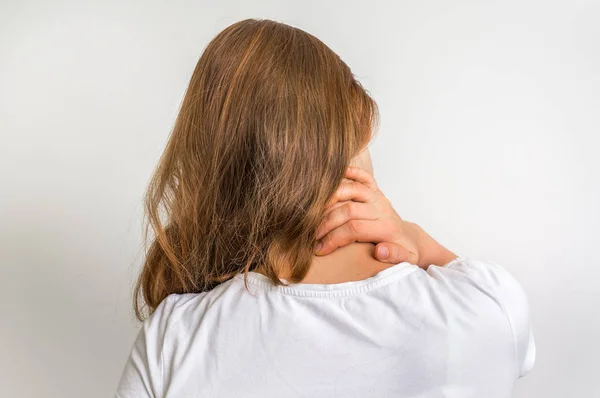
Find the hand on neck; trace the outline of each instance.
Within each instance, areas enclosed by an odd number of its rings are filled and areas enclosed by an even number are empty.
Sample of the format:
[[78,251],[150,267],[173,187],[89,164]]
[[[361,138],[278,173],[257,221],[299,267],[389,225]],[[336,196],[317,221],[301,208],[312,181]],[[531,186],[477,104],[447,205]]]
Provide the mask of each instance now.
[[[315,284],[331,284],[362,280],[372,276],[376,274],[380,271],[394,265],[376,260],[374,256],[374,252],[375,244],[355,242],[346,246],[339,248],[334,252],[324,256],[313,256],[313,260],[310,268],[306,276],[300,283]],[[286,279],[287,273],[282,273],[280,279]]]

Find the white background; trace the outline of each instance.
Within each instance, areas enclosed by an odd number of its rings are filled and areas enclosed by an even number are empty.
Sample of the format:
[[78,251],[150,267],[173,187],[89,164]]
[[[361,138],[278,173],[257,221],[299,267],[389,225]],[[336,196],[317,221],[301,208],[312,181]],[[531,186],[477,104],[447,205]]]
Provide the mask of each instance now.
[[189,78],[207,41],[229,24],[248,17],[270,18],[299,27],[321,38],[346,61],[380,105],[382,127],[371,147],[377,181],[403,217],[417,223],[443,244],[460,255],[503,264],[520,280],[529,295],[538,350],[534,372],[517,383],[516,397],[600,397],[598,370],[600,323],[598,315],[600,264],[600,156],[600,5],[591,1],[400,1],[319,1],[288,2],[76,1],[3,1],[0,10],[0,311],[0,397],[108,397],[113,392],[139,325],[134,322],[130,302],[131,283],[141,261],[141,197],[174,121]]

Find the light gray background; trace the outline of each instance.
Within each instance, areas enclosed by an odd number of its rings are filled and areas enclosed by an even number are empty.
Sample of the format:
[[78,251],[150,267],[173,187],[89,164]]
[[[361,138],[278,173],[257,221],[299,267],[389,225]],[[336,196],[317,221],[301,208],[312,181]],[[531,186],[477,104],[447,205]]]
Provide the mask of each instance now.
[[208,40],[231,23],[249,17],[273,18],[314,33],[343,57],[381,106],[381,130],[371,147],[377,180],[402,217],[417,223],[447,247],[461,255],[503,264],[520,280],[529,295],[538,349],[537,363],[532,373],[517,384],[516,397],[599,397],[598,369],[600,325],[598,316],[600,163],[598,155],[600,120],[600,5],[591,1],[318,1],[275,1],[171,1],[22,1],[2,2],[0,10],[0,273],[0,397],[104,397],[112,395],[139,325],[133,321],[130,304],[131,283],[142,258],[140,217],[142,194],[165,143],[193,68]]

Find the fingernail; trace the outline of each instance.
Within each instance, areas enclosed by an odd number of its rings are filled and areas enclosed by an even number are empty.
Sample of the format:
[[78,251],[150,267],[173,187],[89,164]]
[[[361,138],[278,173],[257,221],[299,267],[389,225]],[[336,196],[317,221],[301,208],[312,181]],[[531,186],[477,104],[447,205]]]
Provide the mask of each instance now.
[[317,253],[322,249],[323,245],[321,242],[319,242],[315,249],[315,253]]
[[384,259],[388,258],[389,254],[389,251],[387,247],[383,246],[379,248],[379,257],[380,259]]

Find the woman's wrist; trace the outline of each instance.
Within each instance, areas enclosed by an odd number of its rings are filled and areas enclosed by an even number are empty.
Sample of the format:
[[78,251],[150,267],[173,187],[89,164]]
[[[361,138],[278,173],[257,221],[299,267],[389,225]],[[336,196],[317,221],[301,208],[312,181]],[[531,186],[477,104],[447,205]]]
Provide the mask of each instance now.
[[456,254],[446,248],[434,239],[419,226],[413,223],[415,228],[418,232],[419,240],[418,239],[419,253],[419,257],[418,266],[425,269],[430,265],[442,266],[448,263],[458,257]]

